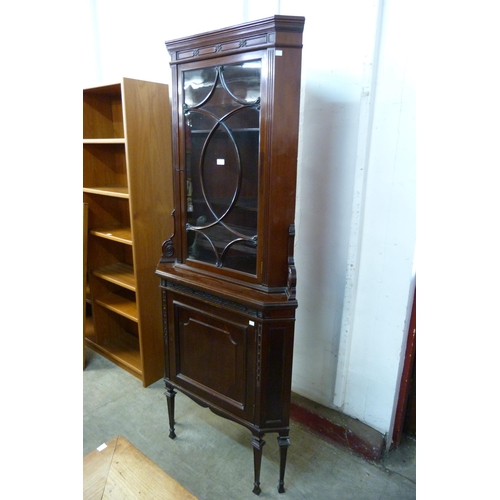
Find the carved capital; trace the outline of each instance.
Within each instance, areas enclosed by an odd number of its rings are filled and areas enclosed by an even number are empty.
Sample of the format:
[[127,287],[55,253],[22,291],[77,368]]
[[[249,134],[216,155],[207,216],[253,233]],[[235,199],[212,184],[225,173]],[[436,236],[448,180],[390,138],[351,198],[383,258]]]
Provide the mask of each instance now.
[[164,263],[171,262],[174,260],[174,254],[175,254],[173,242],[172,237],[163,242],[162,247],[162,256],[160,260],[160,262]]
[[162,255],[160,259],[160,263],[169,263],[175,261],[175,249],[173,240],[175,235],[175,208],[170,215],[174,218],[174,233],[168,239],[163,242],[162,247]]

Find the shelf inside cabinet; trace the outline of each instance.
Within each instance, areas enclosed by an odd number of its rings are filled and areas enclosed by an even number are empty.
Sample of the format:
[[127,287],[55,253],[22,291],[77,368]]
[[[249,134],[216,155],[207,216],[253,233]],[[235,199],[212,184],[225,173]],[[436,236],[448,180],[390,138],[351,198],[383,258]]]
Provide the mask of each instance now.
[[138,323],[137,305],[135,301],[132,301],[128,298],[115,293],[110,293],[94,299],[97,304],[130,320]]
[[99,237],[110,240],[115,241],[129,245],[132,245],[131,227],[106,227],[104,228],[96,228],[90,230],[90,234]]
[[94,269],[93,274],[100,278],[135,292],[136,288],[136,282],[133,267],[124,263],[118,262],[95,270]]

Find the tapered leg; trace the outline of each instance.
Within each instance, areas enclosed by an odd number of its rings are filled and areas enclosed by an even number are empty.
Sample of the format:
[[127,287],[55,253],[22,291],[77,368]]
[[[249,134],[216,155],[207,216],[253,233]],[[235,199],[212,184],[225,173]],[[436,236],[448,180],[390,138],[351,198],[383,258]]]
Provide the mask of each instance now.
[[290,440],[288,435],[280,435],[278,438],[278,442],[280,449],[280,473],[278,489],[278,493],[285,493],[284,484],[284,478],[286,465],[287,451],[290,444]]
[[165,394],[167,398],[167,404],[169,420],[169,432],[170,430],[169,437],[173,440],[176,436],[174,427],[175,423],[174,411],[175,409],[175,398],[176,392],[171,388],[167,387]]
[[252,441],[252,445],[254,448],[254,485],[253,492],[257,495],[261,494],[260,483],[260,475],[262,454],[262,450],[264,445],[265,445],[265,441],[259,436],[254,436]]

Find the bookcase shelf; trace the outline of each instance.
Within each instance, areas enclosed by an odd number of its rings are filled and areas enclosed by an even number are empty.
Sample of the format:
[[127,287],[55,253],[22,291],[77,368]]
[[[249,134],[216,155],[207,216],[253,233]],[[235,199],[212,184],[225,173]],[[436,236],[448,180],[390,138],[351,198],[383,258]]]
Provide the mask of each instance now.
[[96,303],[107,309],[116,313],[134,322],[138,322],[137,307],[136,302],[120,295],[111,294],[105,295],[100,298],[101,299],[96,299]]
[[125,139],[123,138],[106,138],[102,139],[83,139],[83,144],[85,145],[96,144],[94,145],[115,144],[125,144]]
[[172,182],[171,117],[168,85],[124,78],[120,82],[83,89],[83,201],[88,204],[88,240],[87,259],[93,329],[87,329],[86,345],[139,378],[145,387],[161,378],[164,372],[161,294],[156,281],[155,271],[164,235],[173,232],[172,210],[173,206]]
[[83,192],[96,194],[100,195],[117,197],[129,199],[128,191],[128,187],[88,187],[83,189]]
[[131,231],[130,227],[109,227],[105,228],[97,228],[90,231],[91,234],[99,237],[120,242],[124,244],[131,245],[133,244],[132,238]]
[[132,291],[136,291],[134,270],[132,266],[118,262],[93,271],[94,276],[96,276],[100,278],[119,285]]

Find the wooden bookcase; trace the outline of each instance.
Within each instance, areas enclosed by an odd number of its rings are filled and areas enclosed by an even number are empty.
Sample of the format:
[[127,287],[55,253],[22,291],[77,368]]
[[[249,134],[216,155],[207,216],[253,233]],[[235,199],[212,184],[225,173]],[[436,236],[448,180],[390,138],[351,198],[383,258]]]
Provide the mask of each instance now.
[[173,232],[172,216],[173,202],[172,186],[171,113],[168,85],[124,78],[118,83],[83,89],[83,201],[88,204],[88,269],[92,309],[93,329],[87,329],[86,345],[139,378],[145,387],[161,378],[164,372],[161,296],[155,272],[164,235]]

